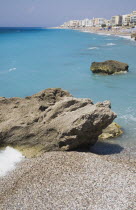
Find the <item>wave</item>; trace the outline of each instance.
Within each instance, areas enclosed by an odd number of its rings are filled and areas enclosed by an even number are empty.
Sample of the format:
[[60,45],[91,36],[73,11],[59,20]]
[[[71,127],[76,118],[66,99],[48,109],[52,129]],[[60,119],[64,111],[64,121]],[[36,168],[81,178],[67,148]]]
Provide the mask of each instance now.
[[93,50],[98,49],[99,49],[99,47],[91,47],[87,49]]
[[8,172],[14,169],[16,164],[21,161],[24,157],[20,152],[8,146],[9,147],[7,147],[3,150],[0,151],[0,177],[5,176],[7,173]]
[[103,34],[106,36],[111,36],[111,34]]
[[115,35],[118,37],[126,39],[133,41],[136,41],[132,38],[130,38],[132,37],[128,35],[128,36],[123,35],[125,36],[121,35]]
[[88,31],[81,31],[84,33],[88,33]]
[[106,46],[113,46],[117,44],[114,43],[107,43]]
[[12,68],[7,71],[11,72],[17,70],[15,69],[17,68]]
[[136,122],[136,117],[135,117],[131,114],[128,114],[121,116],[118,118],[123,119],[127,121],[131,121]]
[[127,39],[130,39],[131,41],[131,36],[127,36],[119,35],[115,35],[115,36]]
[[111,34],[99,33],[96,34],[106,36],[111,36]]

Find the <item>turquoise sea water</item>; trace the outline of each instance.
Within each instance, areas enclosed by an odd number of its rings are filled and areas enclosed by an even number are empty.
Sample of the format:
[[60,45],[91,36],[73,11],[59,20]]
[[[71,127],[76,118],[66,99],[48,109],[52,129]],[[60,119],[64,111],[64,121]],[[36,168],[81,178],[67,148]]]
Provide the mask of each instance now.
[[[9,97],[24,97],[35,93],[41,90],[51,87],[60,87],[69,91],[76,97],[90,98],[95,102],[106,100],[110,100],[112,104],[112,109],[117,113],[118,117],[116,120],[124,129],[124,135],[115,141],[120,143],[127,142],[127,144],[136,145],[136,57],[135,59],[136,51],[136,42],[119,37],[92,34],[69,30],[54,30],[50,29],[44,30],[25,30],[17,29],[15,30],[0,30],[0,96]],[[129,64],[129,73],[120,75],[106,76],[92,74],[90,70],[90,66],[93,61],[103,61],[109,59],[118,60]]]

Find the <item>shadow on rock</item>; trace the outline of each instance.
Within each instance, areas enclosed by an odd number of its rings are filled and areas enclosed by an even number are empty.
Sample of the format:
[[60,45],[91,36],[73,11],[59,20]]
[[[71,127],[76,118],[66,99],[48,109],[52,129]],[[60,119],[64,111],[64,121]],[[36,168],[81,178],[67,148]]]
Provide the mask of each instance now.
[[85,148],[80,148],[76,151],[81,152],[89,152],[100,155],[108,155],[117,154],[121,153],[124,149],[124,148],[117,144],[113,144],[105,142],[98,142],[93,146],[89,148],[91,149]]

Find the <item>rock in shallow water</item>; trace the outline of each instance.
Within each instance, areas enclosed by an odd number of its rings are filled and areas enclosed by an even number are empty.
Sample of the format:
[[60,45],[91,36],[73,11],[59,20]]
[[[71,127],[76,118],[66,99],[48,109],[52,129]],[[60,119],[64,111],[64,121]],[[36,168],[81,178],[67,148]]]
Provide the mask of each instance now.
[[75,149],[80,146],[85,145],[91,145],[95,144],[98,139],[98,137],[107,126],[116,118],[116,114],[110,110],[110,103],[106,101],[106,102],[94,104],[90,99],[80,99],[72,97],[68,92],[58,88],[53,88],[42,91],[39,93],[24,99],[20,98],[0,98],[0,146],[7,145],[11,145],[21,150],[25,151],[27,150],[29,154],[29,149],[33,149],[32,156],[39,152],[60,150],[62,151]]
[[112,123],[108,126],[108,127],[104,129],[102,133],[99,137],[100,140],[104,140],[117,137],[123,134],[123,132],[121,128],[122,127],[118,125],[118,124],[114,122]]
[[131,38],[133,38],[136,42],[136,33],[132,33],[134,34],[131,34]]
[[93,73],[98,73],[107,74],[111,75],[109,74],[115,74],[120,73],[127,72],[129,67],[128,64],[117,61],[111,60],[107,60],[109,61],[101,62],[93,62],[90,68],[91,69]]

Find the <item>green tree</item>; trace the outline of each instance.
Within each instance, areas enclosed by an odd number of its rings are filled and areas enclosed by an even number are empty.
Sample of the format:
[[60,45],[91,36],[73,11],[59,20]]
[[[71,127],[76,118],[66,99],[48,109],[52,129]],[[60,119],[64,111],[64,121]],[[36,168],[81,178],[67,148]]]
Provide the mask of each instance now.
[[106,27],[106,24],[102,24],[101,26],[102,28]]

